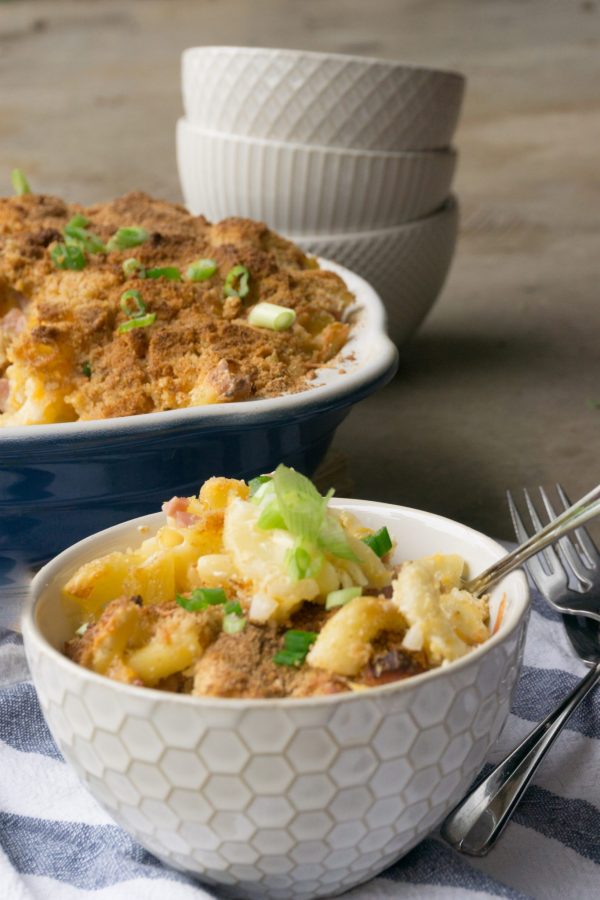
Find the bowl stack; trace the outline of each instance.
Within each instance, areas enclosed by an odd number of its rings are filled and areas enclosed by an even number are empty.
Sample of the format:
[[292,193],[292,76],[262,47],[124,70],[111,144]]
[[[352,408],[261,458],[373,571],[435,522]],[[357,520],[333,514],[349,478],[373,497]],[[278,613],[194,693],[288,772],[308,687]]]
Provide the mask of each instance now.
[[182,76],[185,116],[177,125],[177,149],[179,172],[185,202],[192,212],[216,220],[234,215],[260,219],[315,255],[338,262],[362,275],[380,293],[388,312],[390,335],[399,344],[409,338],[429,311],[443,285],[454,252],[459,210],[450,193],[457,157],[450,145],[459,115],[465,79],[458,74],[359,57],[301,51],[235,47],[196,47],[184,51]]

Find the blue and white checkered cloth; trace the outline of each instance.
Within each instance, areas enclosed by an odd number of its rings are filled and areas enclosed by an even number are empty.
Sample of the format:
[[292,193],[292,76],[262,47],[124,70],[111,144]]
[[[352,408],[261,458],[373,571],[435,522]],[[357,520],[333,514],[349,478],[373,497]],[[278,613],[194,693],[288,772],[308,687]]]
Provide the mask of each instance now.
[[[19,634],[0,627],[0,900],[201,900],[218,897],[218,893],[163,865],[121,830],[86,791],[62,759],[45,725],[29,675]],[[596,690],[577,710],[540,770],[497,847],[486,859],[471,859],[451,850],[434,834],[379,877],[345,895],[354,900],[482,900],[493,897],[545,900],[589,900],[600,897],[600,691]],[[517,744],[540,718],[549,713],[587,670],[570,649],[559,618],[534,596],[523,670],[509,720],[490,758],[493,763]]]

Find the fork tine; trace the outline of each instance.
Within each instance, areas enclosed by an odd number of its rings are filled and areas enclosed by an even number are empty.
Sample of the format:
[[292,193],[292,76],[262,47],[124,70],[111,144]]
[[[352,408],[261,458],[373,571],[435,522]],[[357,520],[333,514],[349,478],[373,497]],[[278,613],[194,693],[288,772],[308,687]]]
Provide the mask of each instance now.
[[[525,567],[535,585],[540,592],[544,592],[545,588],[548,584],[549,578],[541,565],[536,555],[526,562]],[[507,498],[510,512],[515,532],[519,542],[524,543],[530,536],[525,527],[522,519],[519,513],[510,491],[507,491]]]
[[[558,541],[557,548],[560,557],[567,572],[572,574],[587,590],[591,586],[589,569],[583,563],[575,547],[568,536],[565,536]],[[542,486],[539,489],[542,500],[550,518],[554,519],[557,515],[549,497]]]
[[[548,547],[537,555],[542,557],[546,563],[549,573],[555,575],[561,574],[566,579],[566,574],[565,574],[560,561],[555,551],[552,547]],[[539,531],[544,527],[541,521],[528,491],[524,487],[524,494],[527,506],[535,529]]]
[[[600,563],[600,553],[588,532],[584,527],[576,528],[574,532],[579,544],[591,567],[596,568]],[[570,507],[572,503],[561,484],[557,483],[556,488],[560,499],[565,509]]]

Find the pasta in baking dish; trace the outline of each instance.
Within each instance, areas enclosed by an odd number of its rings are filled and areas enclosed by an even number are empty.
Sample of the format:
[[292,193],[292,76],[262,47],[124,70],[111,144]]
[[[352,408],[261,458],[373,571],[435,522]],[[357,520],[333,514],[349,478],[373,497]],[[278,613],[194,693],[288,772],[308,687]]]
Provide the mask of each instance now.
[[415,675],[462,657],[489,637],[488,599],[475,597],[462,588],[465,565],[460,556],[439,554],[393,565],[393,543],[385,526],[374,533],[349,512],[329,504],[330,494],[323,497],[306,477],[282,465],[272,474],[249,482],[214,477],[205,483],[197,497],[173,499],[165,503],[166,523],[136,546],[84,563],[63,588],[64,599],[76,608],[81,624],[65,648],[72,660],[108,677],[128,683],[179,692],[226,697],[298,697],[366,689]]
[[351,330],[346,316],[354,298],[338,275],[320,269],[316,261],[261,223],[232,217],[214,225],[180,207],[138,192],[85,208],[49,196],[29,194],[0,200],[0,428],[106,418],[277,396],[309,387],[316,369],[332,360],[345,345]]

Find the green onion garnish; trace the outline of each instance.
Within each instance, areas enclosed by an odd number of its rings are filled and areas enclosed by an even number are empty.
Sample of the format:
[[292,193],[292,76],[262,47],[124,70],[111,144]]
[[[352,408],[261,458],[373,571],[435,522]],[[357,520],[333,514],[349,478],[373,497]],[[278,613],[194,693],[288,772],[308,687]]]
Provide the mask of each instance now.
[[249,324],[257,327],[261,327],[276,331],[281,331],[289,329],[294,323],[296,319],[296,315],[295,311],[289,308],[266,302],[260,302],[253,307],[250,312],[248,318]]
[[327,595],[325,607],[327,610],[346,605],[349,601],[362,594],[362,588],[357,586],[342,589],[331,592]]
[[256,525],[263,530],[282,529],[286,529],[286,524],[281,514],[277,501],[273,500],[265,506],[262,510]]
[[298,538],[314,542],[318,539],[319,533],[324,521],[327,500],[322,497],[309,479],[292,469],[280,464],[277,468],[272,479],[280,513],[287,529]]
[[27,178],[21,169],[16,168],[11,171],[11,180],[14,191],[16,195],[20,196],[31,193],[31,190]]
[[144,271],[141,263],[136,258],[130,257],[123,262],[122,266],[123,272],[126,277],[130,277],[134,275],[138,272],[140,273],[140,277],[144,277]]
[[250,497],[253,497],[261,486],[271,481],[273,476],[265,475],[255,477],[248,482],[248,486],[250,490]]
[[238,601],[227,601],[224,606],[223,629],[226,633],[231,635],[243,631],[246,625],[246,620],[243,615],[243,611]]
[[220,605],[228,603],[224,590],[220,588],[197,588],[192,591],[189,599],[180,595],[176,595],[176,602],[182,607],[188,611],[193,612],[202,610],[214,605]]
[[384,526],[376,532],[363,538],[362,541],[374,551],[378,557],[384,556],[392,547],[392,541],[387,528]]
[[50,252],[51,258],[57,269],[82,270],[86,265],[86,259],[85,254],[81,247],[75,244],[56,243]]
[[129,319],[118,327],[118,333],[124,333],[134,329],[147,327],[153,324],[156,319],[156,313],[150,313],[143,316]]
[[313,632],[294,630],[288,630],[284,636],[284,648],[276,653],[273,660],[276,664],[290,666],[300,666],[304,661],[312,644],[317,639],[317,634]]
[[85,250],[93,254],[98,254],[106,252],[105,246],[102,240],[92,233],[87,231],[86,228],[73,224],[73,219],[64,227],[64,232],[67,244],[74,244],[79,245]]
[[66,227],[73,227],[86,228],[90,224],[90,220],[81,214],[77,214],[73,216]]
[[327,514],[319,532],[318,539],[318,544],[320,548],[340,558],[357,561],[356,555],[353,551],[349,543],[348,538],[342,526],[336,517],[331,514]]
[[249,293],[249,280],[250,274],[248,269],[242,265],[235,265],[229,272],[226,277],[223,290],[226,297],[230,296],[243,298]]
[[148,232],[143,227],[125,227],[117,230],[117,232],[111,237],[106,246],[108,251],[123,250],[138,246],[144,243],[149,237]]
[[80,637],[81,637],[85,634],[91,623],[87,622],[88,623],[83,623],[80,627],[76,629],[75,634]]
[[210,279],[216,272],[218,267],[216,261],[212,259],[203,258],[189,265],[186,272],[186,279],[193,282],[200,282]]
[[91,364],[87,361],[82,365],[82,373],[88,378],[90,378],[92,374]]
[[168,280],[173,280],[180,281],[182,277],[180,270],[176,267],[158,267],[154,268],[148,269],[144,272],[144,277],[153,279],[164,278]]
[[120,306],[123,312],[130,318],[135,318],[145,314],[146,312],[146,306],[139,291],[131,289],[126,291],[121,295]]
[[293,581],[297,581],[306,578],[312,565],[313,561],[311,554],[304,547],[297,547],[289,553],[288,568],[288,572]]

